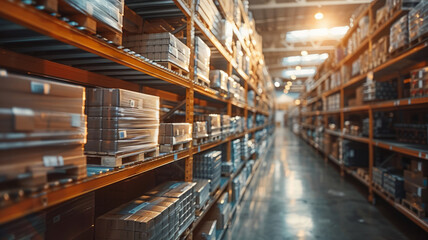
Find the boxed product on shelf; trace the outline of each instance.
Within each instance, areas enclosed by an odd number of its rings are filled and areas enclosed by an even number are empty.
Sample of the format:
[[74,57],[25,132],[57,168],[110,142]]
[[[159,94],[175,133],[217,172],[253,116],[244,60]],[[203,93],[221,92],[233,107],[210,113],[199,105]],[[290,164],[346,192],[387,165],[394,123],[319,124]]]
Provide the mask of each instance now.
[[368,165],[368,157],[369,155],[368,148],[367,144],[365,144],[348,140],[342,140],[342,159],[345,166],[352,167],[367,167]]
[[397,85],[396,81],[388,81],[382,82],[374,80],[370,79],[372,78],[366,77],[366,81],[363,85],[363,87],[364,101],[385,100],[397,99],[398,98],[397,93]]
[[88,140],[85,146],[85,153],[92,155],[101,155],[118,156],[152,150],[156,151],[158,148],[159,124],[159,97],[126,90],[120,89],[94,88],[88,88],[86,92],[86,111],[88,118]]
[[222,175],[227,176],[231,175],[234,171],[234,164],[233,162],[229,162],[223,161],[221,164],[221,171]]
[[416,40],[420,37],[423,37],[428,31],[427,20],[428,22],[428,2],[424,1],[422,1],[409,12],[409,35],[410,41],[412,41]]
[[334,94],[332,95],[327,97],[326,100],[327,103],[323,105],[327,108],[324,110],[336,110],[340,108],[340,94]]
[[95,207],[95,193],[93,192],[60,204],[48,209],[46,212],[46,240],[53,240],[58,239],[58,235],[65,239],[74,239],[84,233],[92,227],[94,223]]
[[230,211],[231,206],[228,201],[229,197],[229,196],[228,192],[224,192],[221,196],[217,202],[214,209],[214,214],[215,218],[217,221],[217,230],[222,230],[226,228],[228,220],[229,220]]
[[195,155],[193,161],[193,170],[194,178],[201,179],[206,179],[210,180],[210,192],[212,192],[218,188],[220,184],[221,173],[222,153],[221,151],[211,151],[204,153]]
[[237,202],[239,200],[240,192],[242,186],[241,186],[241,182],[239,178],[240,177],[235,177],[232,181],[232,186],[231,201],[233,202]]
[[151,196],[169,198],[173,200],[178,200],[176,206],[175,204],[178,214],[178,222],[170,224],[172,230],[178,226],[178,235],[180,235],[191,225],[195,218],[195,205],[194,201],[195,196],[194,189],[196,183],[190,182],[168,182],[158,186],[150,191],[145,193],[146,195]]
[[425,212],[425,214],[428,209],[428,189],[427,191],[428,183],[428,165],[422,160],[415,159],[411,159],[410,164],[408,167],[408,170],[404,170],[404,186],[406,193],[406,200],[412,205],[417,207]]
[[428,144],[428,124],[423,124],[401,123],[394,123],[394,127],[397,140],[401,142],[411,143],[416,144]]
[[196,234],[195,239],[198,240],[216,240],[216,227],[217,221],[215,220],[211,221],[207,221],[202,224],[200,231]]
[[[189,147],[187,143],[192,140],[192,125],[188,123],[161,123],[159,130],[159,136],[160,152],[164,153],[167,152],[171,152],[175,150],[181,150]],[[174,145],[180,145],[175,147]]]
[[[394,132],[393,123],[393,114],[392,114],[385,112],[374,112],[373,115],[373,137],[376,138],[391,138],[395,136]],[[369,137],[369,119],[367,118],[363,120],[363,136]]]
[[393,13],[400,10],[410,10],[416,6],[420,1],[421,0],[387,0],[386,3],[386,5],[391,9],[389,10]]
[[2,225],[0,225],[0,239],[4,240],[15,239],[46,239],[46,218],[44,212],[41,212],[33,214],[27,216]]
[[194,191],[195,197],[195,204],[196,209],[200,209],[204,208],[210,197],[210,184],[209,180],[203,179],[195,179],[194,181],[196,182],[195,189],[195,193]]
[[234,163],[235,170],[236,170],[241,162],[241,143],[240,139],[236,139],[231,142],[231,162]]
[[386,192],[390,194],[396,199],[400,199],[404,198],[405,193],[404,188],[404,180],[401,176],[387,172],[385,172],[383,176],[383,188]]
[[373,183],[374,183],[383,188],[384,182],[383,177],[384,179],[384,175],[387,171],[387,169],[379,167],[373,167],[372,172]]
[[248,159],[250,156],[249,148],[248,144],[249,138],[249,134],[245,134],[245,135],[241,140],[241,154],[244,160],[248,160]]
[[[11,73],[3,70],[0,75],[0,159],[0,174],[1,182],[15,181],[19,185],[23,187],[34,187],[41,186],[52,180],[59,178],[80,179],[86,176],[86,159],[82,147],[86,140],[86,117],[84,113],[84,88],[79,86],[51,81],[41,78]],[[11,185],[6,183],[0,189],[7,188]]]
[[235,42],[235,51],[233,52],[234,56],[234,59],[236,63],[237,69],[242,69],[243,60],[243,56],[244,54],[242,50],[241,42],[239,40]]
[[253,90],[249,90],[247,94],[247,98],[248,106],[253,107],[255,107],[255,100],[254,102],[255,96],[255,92]]
[[219,23],[217,27],[217,29],[214,33],[214,34],[219,42],[224,46],[225,46],[228,51],[231,52],[232,52],[233,38],[233,29],[232,22],[231,24],[228,20],[222,19]]
[[217,5],[219,5],[219,8],[222,9],[222,10],[226,16],[227,19],[229,19],[233,20],[234,16],[234,1],[228,0],[216,0]]
[[390,40],[389,53],[393,53],[398,50],[405,47],[409,44],[409,39],[408,22],[408,18],[407,14],[403,16],[393,24],[392,25],[390,29]]
[[388,36],[384,36],[380,38],[374,43],[373,43],[371,55],[371,60],[370,58],[369,65],[370,65],[369,69],[375,68],[384,63],[388,58],[388,40],[389,42]]
[[95,226],[95,239],[166,239],[172,236],[174,238],[178,237],[178,230],[177,213],[181,207],[180,206],[180,199],[174,195],[171,197],[147,197],[143,196],[120,206],[97,218]]
[[73,7],[79,11],[84,13],[107,25],[116,31],[120,33],[122,32],[123,21],[124,7],[124,0],[111,0],[107,1],[99,0],[65,0],[69,5]]
[[194,65],[195,80],[199,79],[200,80],[204,82],[208,86],[210,86],[209,71],[210,73],[210,62],[211,52],[210,48],[206,45],[200,37],[195,37],[195,67]]
[[211,84],[211,88],[224,92],[228,92],[228,74],[221,70],[211,70],[209,74],[210,84]]
[[153,61],[161,63],[171,63],[189,72],[190,53],[190,49],[182,42],[172,34],[168,32],[164,33],[142,34],[126,35],[125,36],[123,45],[139,54],[144,56]]
[[228,115],[222,114],[221,117],[221,131],[223,136],[228,136],[231,132],[231,117]]
[[206,121],[207,123],[207,131],[209,136],[211,137],[215,137],[221,135],[221,115],[217,114],[207,114],[203,115],[195,115],[194,119],[196,120],[194,121]]
[[233,8],[234,12],[233,15],[233,19],[238,28],[239,28],[242,22],[241,17],[242,17],[241,14],[241,10],[239,6],[239,1],[241,0],[233,0],[234,7]]
[[198,121],[193,123],[193,139],[196,139],[208,137],[207,124],[207,122],[205,121]]
[[413,97],[421,97],[428,96],[428,68],[423,68],[412,71],[411,73],[410,92],[410,96]]
[[208,29],[213,30],[220,23],[221,19],[221,15],[220,13],[215,5],[213,0],[198,0],[196,1],[195,2],[195,11],[202,19],[205,23]]

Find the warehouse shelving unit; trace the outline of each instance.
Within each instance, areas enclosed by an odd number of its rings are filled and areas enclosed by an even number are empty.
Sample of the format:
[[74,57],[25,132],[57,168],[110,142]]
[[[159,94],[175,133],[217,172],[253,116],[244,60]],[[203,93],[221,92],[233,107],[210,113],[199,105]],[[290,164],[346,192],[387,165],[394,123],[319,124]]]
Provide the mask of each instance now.
[[[428,220],[421,218],[400,203],[393,201],[384,193],[375,187],[373,181],[372,170],[374,166],[374,151],[376,147],[388,150],[396,153],[414,157],[419,159],[428,160],[428,149],[426,145],[405,144],[390,140],[379,140],[374,137],[374,111],[385,111],[390,110],[399,111],[407,109],[422,109],[427,107],[428,97],[412,98],[405,98],[399,93],[399,99],[393,100],[371,102],[356,106],[345,106],[345,100],[357,85],[361,84],[367,77],[374,76],[381,79],[388,79],[397,78],[403,80],[401,76],[408,74],[411,70],[426,66],[424,57],[428,52],[428,42],[422,38],[415,42],[411,42],[408,47],[392,55],[384,62],[378,66],[368,70],[368,72],[352,77],[345,84],[342,79],[340,85],[331,89],[324,87],[324,83],[336,72],[340,71],[342,66],[349,65],[362,54],[363,50],[368,49],[370,54],[375,40],[382,34],[389,33],[389,29],[393,23],[406,14],[409,10],[396,10],[385,22],[375,25],[376,10],[386,1],[377,0],[371,2],[354,20],[354,24],[340,42],[338,46],[346,46],[346,42],[357,29],[359,20],[365,16],[369,16],[369,33],[352,54],[349,54],[337,63],[325,62],[319,67],[314,80],[301,97],[301,104],[290,118],[293,122],[298,123],[301,133],[320,127],[324,129],[322,134],[329,135],[355,142],[363,143],[368,145],[369,153],[367,175],[363,176],[351,168],[347,167],[335,157],[326,152],[323,146],[305,134],[301,134],[302,138],[317,150],[323,156],[325,161],[329,160],[338,165],[342,176],[346,173],[361,182],[368,190],[368,201],[374,202],[375,194],[388,202],[395,208],[426,231],[428,231]],[[365,114],[369,120],[369,137],[364,137],[342,133],[339,129],[344,129],[345,118],[346,114]],[[326,103],[326,98],[334,94],[340,94],[340,108],[333,110],[321,110],[317,108],[322,102]],[[328,129],[328,117],[335,117],[339,119],[336,130]],[[315,122],[307,119],[320,119]],[[328,68],[328,64],[333,65]]]
[[[238,109],[245,117],[256,114],[272,116],[274,108],[272,89],[264,89],[265,81],[272,81],[259,76],[259,72],[251,71],[248,76],[242,69],[238,69],[235,61],[232,56],[215,37],[196,14],[194,8],[194,1],[174,0],[176,7],[181,10],[187,21],[186,31],[187,45],[191,51],[190,58],[194,59],[195,50],[193,46],[195,34],[199,34],[209,41],[210,48],[218,53],[227,66],[227,72],[230,76],[234,72],[242,79],[245,90],[253,89],[261,101],[253,107],[249,105],[246,93],[244,103],[224,97],[212,89],[194,82],[193,60],[190,64],[188,76],[175,72],[156,63],[108,40],[88,34],[63,21],[59,17],[18,1],[0,0],[0,18],[3,25],[17,37],[10,38],[2,33],[0,39],[0,68],[58,79],[85,86],[115,88],[120,88],[159,96],[163,100],[177,103],[185,107],[185,120],[192,125],[195,107],[206,108],[226,109],[228,115],[233,116],[233,109]],[[127,166],[94,173],[83,180],[53,186],[36,194],[27,195],[14,201],[8,201],[0,206],[0,224],[10,221],[87,193],[181,160],[185,161],[185,181],[192,181],[193,155],[225,144],[229,160],[231,141],[273,125],[268,119],[264,125],[255,127],[217,141],[191,147],[186,150],[169,153]],[[208,206],[185,234],[190,237],[194,230],[222,194],[229,189],[234,176],[240,172],[245,164],[229,178],[222,178],[222,185],[213,195]],[[234,24],[234,35],[241,43],[245,52],[250,55],[254,46],[248,46],[240,34],[238,28]],[[262,67],[263,60],[251,59],[251,69]],[[249,23],[241,1],[240,6],[244,21]],[[12,46],[16,42],[31,44],[31,46],[19,47]],[[258,166],[264,155],[256,161]],[[126,7],[125,16],[130,10]]]

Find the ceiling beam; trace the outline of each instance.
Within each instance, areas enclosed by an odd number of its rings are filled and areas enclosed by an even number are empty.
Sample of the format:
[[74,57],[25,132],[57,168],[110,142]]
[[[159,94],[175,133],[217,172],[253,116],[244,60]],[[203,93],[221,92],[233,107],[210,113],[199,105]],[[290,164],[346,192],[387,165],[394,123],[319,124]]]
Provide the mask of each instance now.
[[263,48],[263,53],[267,53],[274,52],[272,53],[285,52],[293,52],[297,51],[299,52],[305,50],[309,52],[316,51],[330,51],[335,49],[337,47],[333,46],[320,46],[316,47],[285,47],[277,48],[275,47]]
[[270,0],[270,1],[264,4],[254,4],[249,6],[250,10],[263,10],[268,9],[289,8],[314,7],[323,6],[345,5],[349,5],[362,4],[369,3],[372,1],[370,0],[357,0],[335,1],[315,1],[307,2],[304,0],[298,0],[295,2],[278,3],[274,0]]

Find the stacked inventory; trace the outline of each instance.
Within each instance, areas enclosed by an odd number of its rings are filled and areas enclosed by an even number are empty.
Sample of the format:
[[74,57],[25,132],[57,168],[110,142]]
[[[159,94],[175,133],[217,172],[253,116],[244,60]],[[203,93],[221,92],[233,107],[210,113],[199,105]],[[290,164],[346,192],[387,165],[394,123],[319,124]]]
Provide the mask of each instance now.
[[222,151],[210,151],[210,152],[199,154],[194,156],[193,163],[193,168],[194,178],[199,179],[206,179],[210,180],[210,192],[212,192],[219,187],[220,183],[221,171],[221,167]]
[[28,215],[26,218],[22,218],[6,224],[0,226],[0,233],[1,239],[9,240],[10,239],[46,239],[46,218],[45,213],[39,213],[35,214]]
[[422,37],[427,33],[428,29],[427,23],[428,17],[428,2],[422,1],[416,6],[416,7],[409,12],[409,37],[411,42],[418,39],[420,37]]
[[35,187],[42,186],[51,180],[51,174],[62,173],[62,178],[78,179],[86,177],[86,160],[82,147],[85,142],[86,134],[86,119],[84,115],[84,88],[72,85],[59,83],[38,78],[14,74],[2,71],[0,75],[1,86],[0,91],[1,128],[0,141],[0,181],[6,183],[0,188],[10,188],[16,185],[26,187]]
[[[138,154],[142,152],[154,151],[158,150],[159,121],[159,97],[121,89],[89,88],[86,92],[86,112],[88,116],[88,140],[85,146],[85,153],[92,155],[117,157],[127,155]],[[120,161],[112,161],[107,158],[102,158],[101,165],[121,165]]]
[[192,133],[191,124],[187,123],[161,123],[159,130],[159,136],[160,152],[164,153],[165,152],[171,152],[175,150],[182,150],[184,146],[180,146],[180,149],[174,148],[174,145],[182,145],[192,140]]
[[214,211],[214,214],[217,221],[217,230],[222,230],[226,228],[230,213],[231,207],[228,200],[229,196],[228,192],[224,192],[216,204]]
[[378,67],[380,65],[385,62],[388,58],[388,38],[387,36],[383,36],[376,41],[378,42],[373,43],[371,58],[369,62],[370,66],[370,69]]
[[247,102],[250,107],[255,107],[255,92],[253,90],[249,90],[251,91],[248,91],[247,96]]
[[198,121],[193,123],[193,135],[192,133],[193,141],[193,145],[197,145],[197,144],[205,142],[205,141],[208,136],[207,121]]
[[[174,231],[178,226],[178,237],[191,225],[195,218],[195,205],[194,201],[195,196],[194,189],[196,183],[188,182],[167,182],[146,193],[149,196],[170,198],[164,201],[174,201],[178,200],[176,206],[178,214],[178,221],[169,225],[171,230]],[[174,234],[169,236],[175,236]]]
[[231,118],[231,133],[239,133],[244,131],[245,123],[245,118],[240,116],[236,116]]
[[209,136],[212,140],[214,140],[219,136],[221,135],[221,115],[217,114],[210,114],[208,115],[197,115],[195,116],[195,120],[198,122],[206,122],[207,124],[207,132]]
[[231,161],[234,165],[235,170],[237,169],[241,162],[241,143],[240,139],[236,139],[231,142]]
[[224,137],[228,136],[231,132],[231,117],[228,115],[221,114],[221,130],[222,134]]
[[406,14],[397,21],[391,26],[390,33],[390,40],[389,53],[393,53],[405,47],[409,44],[408,18]]
[[210,86],[210,80],[209,76],[210,68],[210,63],[211,51],[209,47],[203,42],[201,38],[197,37],[195,39],[195,64],[194,66],[195,80],[199,80],[203,82],[208,86]]
[[428,124],[406,123],[395,123],[394,125],[395,133],[397,140],[401,142],[419,144],[428,144]]
[[428,76],[427,71],[428,73],[428,68],[423,68],[412,71],[411,74],[410,91],[410,95],[412,98],[415,97],[421,97],[428,96]]
[[378,167],[373,167],[372,172],[373,183],[383,188],[383,183],[384,175],[387,171],[386,169]]
[[242,156],[244,160],[248,160],[250,156],[249,148],[248,144],[249,138],[249,134],[245,134],[244,138],[241,139],[241,150]]
[[368,146],[362,143],[355,142],[347,140],[342,140],[342,159],[345,166],[350,167],[367,167],[368,165]]
[[123,24],[124,4],[124,0],[111,0],[107,1],[97,0],[90,0],[86,1],[80,0],[64,0],[71,6],[80,11],[94,18],[112,28],[116,31],[121,33]]
[[[394,136],[393,125],[393,115],[392,113],[380,112],[374,112],[373,115],[373,122],[374,120],[373,129],[373,137],[376,138],[391,138]],[[363,128],[362,132],[363,136],[364,136],[368,137],[369,135],[370,128],[369,127],[369,118],[367,118],[363,120]]]
[[163,63],[170,63],[174,64],[184,70],[189,71],[190,53],[190,49],[183,43],[172,34],[167,32],[167,33],[142,34],[136,35],[132,35],[126,36],[123,44],[137,53],[142,55],[153,61]]
[[[426,163],[422,159],[422,161],[415,159],[411,159],[409,164],[408,170],[404,170],[404,179],[405,199],[408,204],[418,209],[419,215],[421,217],[425,217],[428,210],[428,167]],[[405,202],[403,199],[403,203]]]
[[221,70],[212,70],[211,72],[210,70],[209,76],[211,87],[211,88],[215,89],[224,93],[227,93],[228,91],[228,74]]
[[326,104],[324,104],[324,105],[326,109],[324,110],[338,110],[340,107],[340,94],[334,94],[332,95],[327,97],[326,100]]
[[401,176],[394,174],[386,172],[385,172],[383,176],[383,184],[382,186],[387,193],[391,195],[396,199],[401,199],[403,198],[405,193],[404,190],[404,180]]
[[213,31],[213,33],[219,41],[219,42],[223,44],[229,52],[232,52],[233,36],[233,28],[232,23],[227,20],[223,19],[222,19],[218,26],[216,31]]
[[395,81],[379,82],[381,81],[372,80],[371,78],[367,78],[365,83],[363,85],[363,97],[364,101],[386,100],[395,99],[397,98],[397,85]]
[[196,182],[195,189],[195,205],[196,209],[200,209],[204,208],[210,197],[210,184],[209,180],[203,179],[195,179],[194,181]]

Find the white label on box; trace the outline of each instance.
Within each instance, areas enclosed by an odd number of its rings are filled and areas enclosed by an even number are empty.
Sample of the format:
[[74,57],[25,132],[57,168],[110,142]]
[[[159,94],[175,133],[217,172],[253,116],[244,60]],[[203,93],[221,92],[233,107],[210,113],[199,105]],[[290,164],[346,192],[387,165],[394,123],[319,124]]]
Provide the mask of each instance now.
[[135,107],[135,101],[131,99],[130,101],[129,99],[129,103],[130,107]]
[[62,156],[43,156],[43,162],[45,167],[51,167],[62,166],[64,165],[64,161]]
[[127,137],[127,133],[124,129],[123,131],[119,131],[119,138],[122,139]]
[[50,93],[50,85],[46,83],[42,83],[33,81],[31,83],[31,92],[37,94],[42,94],[46,95]]
[[78,114],[72,114],[71,117],[71,126],[74,127],[81,127],[81,116]]
[[139,99],[138,102],[138,106],[137,107],[141,109],[143,108],[143,99]]

